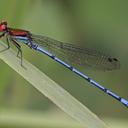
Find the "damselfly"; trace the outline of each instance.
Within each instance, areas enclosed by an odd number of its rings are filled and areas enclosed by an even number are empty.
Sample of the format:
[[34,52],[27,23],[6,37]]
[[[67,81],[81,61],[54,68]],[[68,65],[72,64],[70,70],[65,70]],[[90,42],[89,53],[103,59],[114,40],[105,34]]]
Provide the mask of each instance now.
[[10,47],[10,41],[18,50],[17,57],[20,53],[21,63],[21,67],[22,65],[22,51],[21,47],[19,43],[21,43],[25,44],[30,47],[30,48],[45,54],[51,58],[58,62],[78,75],[83,78],[90,83],[106,93],[116,99],[127,107],[128,107],[128,101],[123,98],[122,98],[106,88],[99,84],[95,81],[90,78],[75,68],[71,66],[74,66],[72,65],[88,66],[103,70],[111,70],[118,69],[120,66],[120,62],[115,58],[94,50],[86,48],[81,48],[72,44],[66,43],[61,42],[50,38],[45,36],[43,36],[35,35],[28,31],[20,29],[16,29],[8,27],[6,21],[2,21],[0,24],[0,32],[2,33],[0,36],[0,38],[5,36],[6,37],[7,47],[8,45],[7,49],[11,48]]

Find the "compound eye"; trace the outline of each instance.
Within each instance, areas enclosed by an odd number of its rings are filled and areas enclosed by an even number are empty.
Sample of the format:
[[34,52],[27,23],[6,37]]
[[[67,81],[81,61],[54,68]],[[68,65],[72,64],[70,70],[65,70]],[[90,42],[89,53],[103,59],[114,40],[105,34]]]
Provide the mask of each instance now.
[[1,25],[1,29],[4,30],[6,29],[6,25],[2,24],[4,25]]

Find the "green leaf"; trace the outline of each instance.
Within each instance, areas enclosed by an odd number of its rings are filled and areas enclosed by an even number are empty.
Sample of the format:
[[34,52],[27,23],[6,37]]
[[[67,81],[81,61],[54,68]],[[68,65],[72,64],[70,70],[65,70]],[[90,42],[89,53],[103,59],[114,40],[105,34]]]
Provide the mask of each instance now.
[[[84,125],[89,128],[107,128],[107,126],[94,114],[87,108],[76,99],[72,96],[65,90],[52,80],[42,72],[34,66],[28,62],[24,59],[23,60],[23,66],[25,67],[22,67],[20,63],[20,60],[17,56],[16,58],[16,53],[11,49],[5,51],[0,53],[0,58],[13,69],[19,74],[32,85],[43,94],[59,107],[62,110],[73,118],[80,122]],[[6,46],[1,42],[0,49],[0,51],[6,48]]]

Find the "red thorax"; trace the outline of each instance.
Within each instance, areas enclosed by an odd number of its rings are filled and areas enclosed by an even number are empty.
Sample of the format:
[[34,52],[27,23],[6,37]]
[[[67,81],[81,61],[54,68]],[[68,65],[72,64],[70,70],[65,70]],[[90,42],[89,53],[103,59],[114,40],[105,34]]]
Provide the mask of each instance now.
[[30,33],[28,31],[20,29],[15,29],[7,27],[7,22],[6,21],[2,21],[0,24],[0,32],[3,32],[7,30],[8,31],[10,35],[15,36],[26,36]]

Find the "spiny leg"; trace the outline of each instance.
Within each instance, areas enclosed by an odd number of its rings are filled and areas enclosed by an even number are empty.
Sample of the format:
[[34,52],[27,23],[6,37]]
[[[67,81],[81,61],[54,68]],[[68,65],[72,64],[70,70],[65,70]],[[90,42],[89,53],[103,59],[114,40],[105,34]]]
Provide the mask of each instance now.
[[7,45],[8,46],[7,49],[9,49],[10,48],[9,39],[8,35],[6,35],[6,39]]
[[3,32],[0,36],[0,38],[4,37],[4,36],[6,32]]
[[[11,38],[11,40],[14,45],[14,47],[15,45],[18,50],[17,54],[17,58],[19,56],[21,60],[21,67],[22,65],[22,52],[21,47],[15,40]],[[20,52],[20,57],[19,55]]]

